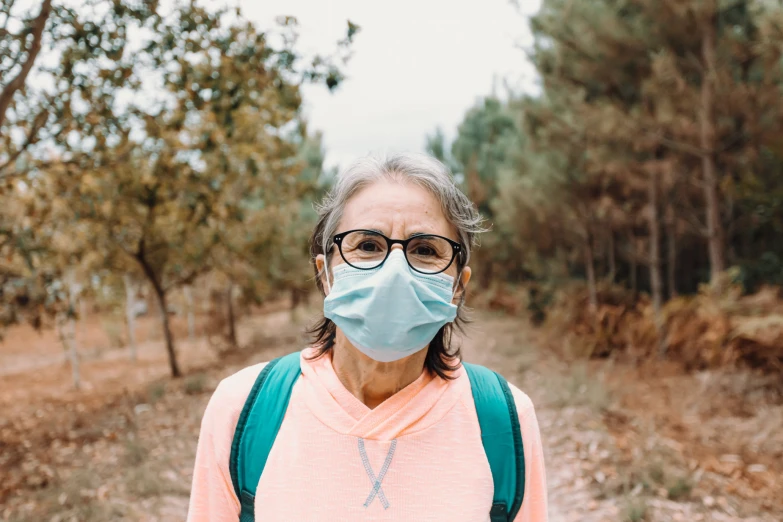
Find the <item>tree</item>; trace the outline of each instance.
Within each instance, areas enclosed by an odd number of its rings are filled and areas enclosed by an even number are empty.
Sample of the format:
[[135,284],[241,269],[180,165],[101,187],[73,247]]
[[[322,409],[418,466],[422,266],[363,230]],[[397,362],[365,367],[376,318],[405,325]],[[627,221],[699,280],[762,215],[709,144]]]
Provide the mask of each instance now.
[[[96,245],[105,253],[120,252],[136,263],[153,290],[157,300],[172,376],[181,375],[168,316],[167,296],[172,289],[186,285],[214,267],[216,250],[235,226],[252,226],[248,216],[274,215],[278,196],[285,202],[298,182],[295,137],[301,128],[299,82],[324,80],[333,89],[341,79],[333,59],[317,58],[303,70],[298,70],[301,58],[295,51],[296,21],[290,18],[281,19],[281,48],[270,45],[267,36],[236,12],[211,11],[188,4],[176,6],[170,15],[149,18],[144,40],[119,54],[110,66],[97,62],[77,91],[82,104],[70,99],[67,105],[72,130],[54,140],[61,159],[37,164],[41,172],[50,177],[72,206],[72,223],[89,223]],[[349,24],[349,36],[338,45],[346,50],[358,27]],[[160,89],[154,95],[144,77],[155,77]],[[258,210],[247,207],[251,199],[260,204]]]
[[[531,23],[536,41],[530,55],[541,76],[541,93],[536,96],[511,97],[493,108],[489,104],[468,110],[452,151],[470,193],[494,224],[480,253],[499,269],[491,279],[518,280],[520,273],[509,260],[516,260],[522,276],[555,283],[563,276],[586,278],[590,305],[598,305],[597,283],[603,278],[650,292],[662,349],[665,341],[662,312],[665,297],[694,291],[707,279],[719,284],[727,264],[739,264],[748,289],[765,281],[778,281],[783,251],[772,238],[783,229],[783,207],[780,203],[781,111],[783,7],[772,3],[747,1],[599,0],[592,2],[545,0]],[[441,133],[430,138],[428,148],[439,157],[448,158]],[[506,140],[494,125],[507,119],[514,123]]]
[[95,2],[92,9],[76,9],[45,0],[27,10],[12,0],[3,0],[0,10],[0,169],[0,249],[4,260],[0,269],[0,326],[27,319],[35,326],[42,325],[46,317],[57,315],[69,297],[55,284],[67,275],[57,260],[63,260],[50,247],[55,232],[51,225],[52,203],[58,200],[57,193],[41,194],[40,163],[58,158],[51,145],[58,139],[63,139],[72,130],[71,105],[72,100],[84,101],[80,95],[94,72],[119,87],[125,78],[113,68],[127,43],[129,31],[155,16],[155,4],[150,2],[131,2],[108,0]]
[[[567,92],[574,93],[570,107],[590,129],[592,155],[610,161],[603,149],[616,157],[624,153],[629,161],[624,172],[643,173],[648,180],[650,261],[656,303],[662,294],[659,256],[655,256],[661,236],[659,193],[672,194],[674,186],[685,195],[676,199],[688,206],[668,209],[669,214],[685,213],[689,222],[697,222],[693,209],[705,216],[705,226],[697,225],[694,232],[706,238],[713,282],[725,267],[724,231],[728,216],[724,210],[732,161],[747,165],[754,153],[749,148],[751,134],[763,142],[763,135],[779,127],[779,119],[765,117],[748,95],[749,91],[768,101],[767,89],[779,84],[779,65],[761,70],[760,63],[773,63],[779,52],[760,46],[759,27],[763,20],[777,25],[781,9],[747,2],[719,3],[715,2],[633,1],[606,0],[579,4],[553,0],[545,2],[532,23],[538,41],[533,57],[542,75],[546,96]],[[686,177],[697,169],[701,171],[697,182]],[[700,187],[702,198],[694,197],[693,187]]]
[[[5,73],[13,76],[4,83],[0,96],[0,128],[2,128],[6,118],[6,114],[17,92],[23,88],[27,79],[40,52],[46,26],[52,11],[52,0],[44,0],[36,17],[25,22],[21,31],[14,33],[12,29],[8,30],[9,23],[13,17],[12,11],[14,2],[4,0],[2,5],[3,27],[0,31],[0,64]],[[0,172],[11,165],[28,146],[33,143],[45,115],[43,112],[33,118],[33,125],[29,128],[26,136],[20,145],[12,152],[6,151],[4,161],[0,168]]]
[[[498,189],[499,181],[505,171],[512,168],[512,156],[514,148],[518,146],[519,132],[513,114],[501,100],[495,97],[487,97],[468,110],[458,128],[456,137],[451,146],[451,152],[448,156],[468,195],[482,213],[492,222],[494,218],[493,205],[499,194]],[[494,273],[498,260],[508,269],[509,263],[487,253],[492,252],[505,252],[497,243],[503,241],[499,236],[486,238],[484,245],[485,249],[476,250],[476,258],[481,270],[477,275],[483,286],[489,285]],[[442,135],[436,133],[430,143],[434,153],[440,154]]]
[[454,175],[456,179],[463,180],[462,166],[456,160],[451,153],[446,137],[442,129],[439,127],[434,130],[433,134],[425,136],[425,151],[446,165]]

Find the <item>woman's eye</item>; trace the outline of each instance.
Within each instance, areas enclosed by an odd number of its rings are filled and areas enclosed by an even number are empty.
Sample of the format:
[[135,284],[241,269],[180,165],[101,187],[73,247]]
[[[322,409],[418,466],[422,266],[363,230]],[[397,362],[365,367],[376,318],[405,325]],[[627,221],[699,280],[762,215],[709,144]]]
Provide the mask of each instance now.
[[367,252],[375,252],[379,251],[378,245],[376,243],[368,241],[365,241],[359,245],[359,249],[362,251]]
[[425,245],[420,245],[422,246],[417,246],[414,250],[414,254],[418,256],[431,256],[435,255],[435,253],[434,249],[430,247]]

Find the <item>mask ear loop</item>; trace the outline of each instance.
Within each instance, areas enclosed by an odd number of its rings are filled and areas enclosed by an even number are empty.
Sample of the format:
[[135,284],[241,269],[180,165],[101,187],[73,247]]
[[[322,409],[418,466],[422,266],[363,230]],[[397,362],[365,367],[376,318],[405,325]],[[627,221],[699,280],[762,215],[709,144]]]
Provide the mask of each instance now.
[[330,283],[329,279],[328,260],[328,255],[324,253],[324,274],[326,282],[326,290],[327,290],[326,294],[328,295],[331,291]]
[[[462,269],[459,269],[455,281],[455,287],[452,294],[452,301],[453,301],[461,287],[461,279],[463,271]],[[460,299],[460,302],[456,303],[458,307],[464,299],[464,289],[463,294]],[[459,256],[461,254],[456,254]],[[456,261],[459,263],[459,260]]]
[[[455,279],[455,287],[452,294],[452,303],[456,297],[461,285],[461,277],[462,271],[460,271]],[[462,303],[458,302],[457,305],[458,306]],[[462,299],[459,300],[462,301]]]

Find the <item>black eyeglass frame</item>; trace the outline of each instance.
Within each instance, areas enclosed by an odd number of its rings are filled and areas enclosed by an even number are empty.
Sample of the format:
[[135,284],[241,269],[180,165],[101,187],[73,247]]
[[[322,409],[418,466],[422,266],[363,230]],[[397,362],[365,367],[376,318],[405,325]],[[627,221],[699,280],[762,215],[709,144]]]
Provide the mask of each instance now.
[[[430,275],[438,274],[447,270],[453,263],[457,255],[461,255],[464,251],[461,244],[450,239],[436,234],[421,234],[415,235],[405,240],[389,238],[383,234],[373,230],[363,229],[353,229],[334,235],[332,238],[333,243],[337,246],[341,256],[345,263],[354,268],[362,270],[373,270],[383,265],[389,256],[393,245],[400,244],[407,263],[411,269],[419,273]],[[383,260],[376,266],[368,268],[356,266],[347,261],[342,251],[342,240],[349,234],[356,232],[364,232],[381,237],[387,241],[387,251]],[[423,237],[433,237],[445,240],[452,246],[452,255],[447,265],[441,270],[437,272],[424,272],[414,267],[408,259],[407,247],[410,242],[414,240],[420,239]]]

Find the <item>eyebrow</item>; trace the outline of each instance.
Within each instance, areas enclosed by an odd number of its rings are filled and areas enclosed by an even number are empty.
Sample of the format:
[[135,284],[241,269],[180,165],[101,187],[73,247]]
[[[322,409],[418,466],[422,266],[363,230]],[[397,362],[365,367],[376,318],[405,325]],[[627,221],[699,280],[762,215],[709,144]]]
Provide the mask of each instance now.
[[[409,234],[408,235],[407,239],[409,239],[413,237],[425,235],[438,235],[431,232],[426,232],[416,231]],[[384,232],[378,229],[372,228],[366,228],[360,230],[364,230],[377,233],[385,236]]]

